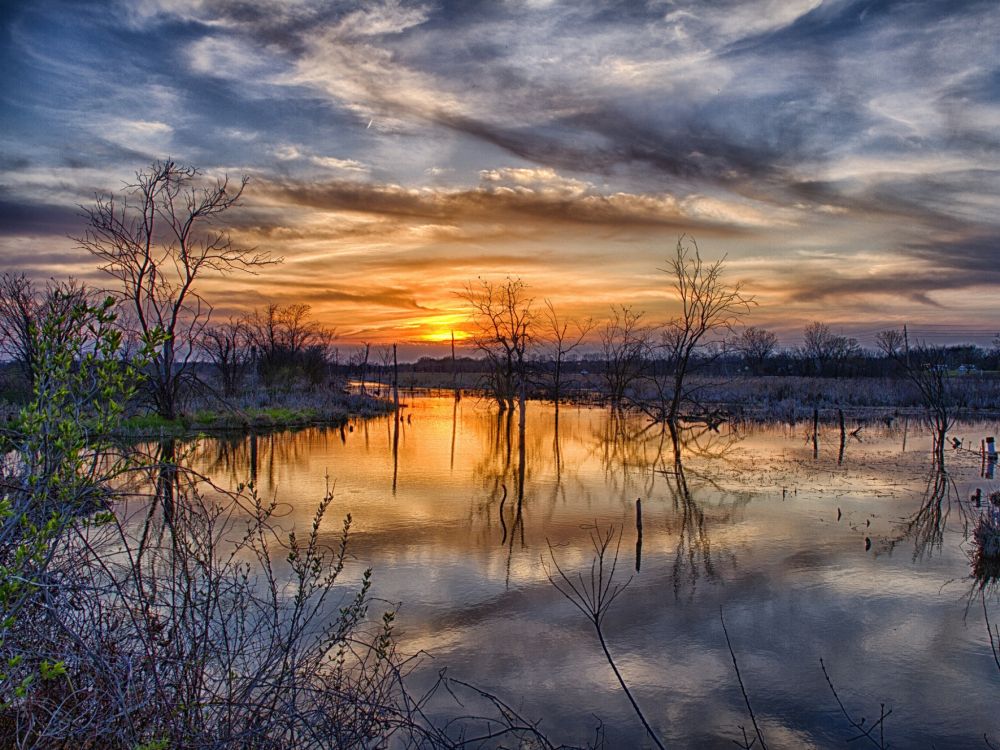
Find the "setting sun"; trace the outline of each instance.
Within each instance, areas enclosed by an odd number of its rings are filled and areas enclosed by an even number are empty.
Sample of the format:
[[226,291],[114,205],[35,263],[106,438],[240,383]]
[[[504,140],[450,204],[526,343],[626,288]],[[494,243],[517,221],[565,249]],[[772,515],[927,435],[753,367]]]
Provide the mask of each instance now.
[[470,334],[462,328],[468,323],[467,315],[461,314],[448,314],[446,315],[438,315],[417,321],[415,326],[416,338],[420,341],[430,343],[449,343],[453,337],[456,342],[469,340]]
[[464,341],[470,337],[468,333],[458,330],[450,330],[437,329],[421,336],[422,341],[434,343],[445,343],[450,341],[453,337],[456,342]]

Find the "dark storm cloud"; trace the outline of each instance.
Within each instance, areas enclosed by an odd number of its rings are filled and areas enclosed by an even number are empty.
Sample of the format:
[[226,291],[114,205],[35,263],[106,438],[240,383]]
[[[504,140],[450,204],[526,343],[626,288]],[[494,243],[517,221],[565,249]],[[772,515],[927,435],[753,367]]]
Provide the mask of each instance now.
[[[973,171],[934,177],[913,177],[906,179],[887,175],[860,185],[846,181],[807,181],[790,183],[785,187],[789,199],[810,205],[841,209],[854,221],[877,218],[914,222],[931,230],[944,231],[974,230],[976,226],[989,224],[987,216],[971,220],[961,208],[962,196],[976,184],[982,184]],[[985,182],[997,181],[997,174],[990,172]],[[995,226],[1000,232],[1000,223]]]
[[437,122],[461,133],[486,141],[528,161],[565,170],[604,175],[612,175],[622,168],[637,167],[652,176],[734,185],[753,179],[774,180],[780,173],[777,153],[747,148],[707,128],[688,127],[668,133],[631,120],[627,112],[609,108],[577,113],[544,129],[510,128],[468,118],[443,114],[437,118]]
[[34,271],[31,275],[37,278],[47,277],[64,269],[68,270],[69,274],[77,278],[85,276],[92,278],[100,277],[92,263],[92,258],[81,251],[67,250],[45,250],[29,246],[19,249],[15,244],[14,247],[2,249],[3,267],[13,269],[30,269]]
[[1000,228],[991,232],[969,236],[929,238],[925,241],[908,243],[903,249],[905,253],[915,259],[936,267],[946,279],[957,280],[962,286],[978,284],[1000,284]]
[[897,274],[883,274],[873,277],[857,277],[846,274],[826,273],[814,277],[808,274],[797,276],[794,281],[795,287],[788,297],[793,301],[829,301],[841,298],[853,298],[871,296],[896,296],[905,298],[923,305],[938,305],[927,295],[930,290],[960,288],[968,284],[968,280],[943,280],[940,275],[932,271],[918,273],[903,271]]
[[0,187],[0,235],[55,235],[64,237],[79,230],[82,223],[78,210],[64,207],[33,203],[22,200],[13,200],[4,195],[5,191]]

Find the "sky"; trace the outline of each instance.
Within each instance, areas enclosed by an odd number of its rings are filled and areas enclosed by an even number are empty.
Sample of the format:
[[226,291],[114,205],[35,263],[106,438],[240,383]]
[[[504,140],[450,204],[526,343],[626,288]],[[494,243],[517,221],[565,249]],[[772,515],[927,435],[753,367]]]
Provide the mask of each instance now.
[[72,237],[82,235],[81,207],[118,190],[153,160],[168,158],[197,167],[208,177],[250,177],[242,203],[224,216],[234,242],[284,258],[259,274],[203,279],[201,288],[221,318],[268,303],[309,303],[316,319],[336,328],[342,344],[401,342],[410,355],[444,353],[439,342],[469,330],[467,309],[458,294],[470,282],[520,277],[538,309],[546,299],[564,316],[606,318],[612,305],[630,305],[652,322],[668,319],[678,308],[664,265],[682,234],[695,239],[706,260],[725,258],[725,278],[756,297],[746,323],[773,329],[783,345],[800,344],[802,326],[817,319],[870,345],[879,329],[903,325],[924,341],[989,343],[1000,326],[1000,17],[996,2],[793,0],[608,2],[524,0],[412,2],[290,0],[131,0],[127,1],[9,0],[0,5],[0,267],[43,279],[70,275],[99,286],[112,283]]

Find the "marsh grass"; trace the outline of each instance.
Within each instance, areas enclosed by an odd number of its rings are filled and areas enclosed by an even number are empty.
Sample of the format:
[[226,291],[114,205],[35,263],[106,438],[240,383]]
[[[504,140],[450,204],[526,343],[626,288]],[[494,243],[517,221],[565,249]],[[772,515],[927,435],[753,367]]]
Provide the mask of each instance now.
[[972,563],[974,577],[980,583],[980,587],[995,586],[1000,580],[1000,516],[995,505],[991,502],[986,511],[977,518],[972,533],[973,544]]

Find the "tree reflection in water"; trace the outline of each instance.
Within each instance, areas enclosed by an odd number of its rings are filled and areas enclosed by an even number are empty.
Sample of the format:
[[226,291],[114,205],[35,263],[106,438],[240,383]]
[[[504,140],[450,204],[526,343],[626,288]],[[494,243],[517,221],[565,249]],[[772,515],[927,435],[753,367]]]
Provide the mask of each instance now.
[[[700,485],[695,491],[689,484],[683,460],[685,452],[704,458],[719,460],[737,439],[736,432],[720,433],[704,425],[682,428],[667,422],[673,469],[662,468],[661,472],[666,477],[674,511],[673,517],[667,519],[668,531],[676,536],[672,568],[672,583],[675,600],[687,587],[689,600],[694,597],[698,581],[703,576],[712,582],[718,579],[720,564],[736,565],[735,553],[713,542],[712,531],[715,527],[732,525],[737,511],[749,503],[751,495],[726,493],[712,480],[704,475],[695,475]],[[697,499],[697,491],[708,488],[732,500],[711,506],[706,514],[706,505]]]
[[[515,540],[519,541],[520,549],[526,549],[523,514],[528,457],[524,424],[519,424],[517,439],[518,452],[516,466],[513,465],[513,422],[514,410],[496,413],[492,428],[488,434],[488,448],[473,468],[473,474],[477,481],[486,491],[486,498],[482,503],[474,504],[483,520],[487,529],[491,529],[495,512],[500,525],[500,546],[506,547],[505,576],[505,587],[509,587]],[[514,488],[513,511],[506,510],[508,496],[508,482]],[[508,524],[508,512],[511,516]]]
[[392,462],[393,466],[392,473],[392,495],[395,496],[397,491],[398,471],[399,435],[400,431],[401,417],[398,411],[390,417],[393,423],[392,440]]
[[[259,475],[263,475],[269,492],[275,491],[275,467],[307,467],[314,451],[321,449],[328,450],[342,428],[318,426],[300,430],[279,430],[262,433],[219,433],[209,438],[175,441],[178,447],[183,446],[187,459],[175,462],[187,466],[197,466],[204,475],[213,477],[218,485],[233,486],[251,480],[256,486]],[[367,439],[367,423],[364,422],[364,431]]]
[[969,517],[967,511],[960,501],[955,483],[945,466],[942,457],[936,456],[928,476],[922,501],[918,509],[902,522],[896,534],[887,540],[885,546],[887,551],[891,553],[895,548],[907,541],[912,541],[913,545],[912,559],[915,561],[932,556],[942,550],[946,528],[953,509],[957,508],[963,536],[968,534]]
[[[717,461],[728,462],[727,451],[743,436],[734,426],[722,430],[702,424],[687,425],[671,434],[669,427],[614,409],[594,421],[591,434],[577,432],[566,437],[556,426],[554,416],[548,430],[515,431],[512,412],[490,415],[490,428],[485,434],[487,445],[473,468],[473,475],[484,491],[483,500],[472,505],[476,516],[505,550],[505,576],[508,586],[516,549],[527,550],[526,532],[527,508],[532,507],[538,525],[547,526],[560,499],[583,505],[592,502],[586,482],[578,481],[575,472],[595,459],[599,461],[611,497],[620,497],[625,524],[638,496],[647,504],[650,525],[647,530],[659,537],[662,529],[677,537],[672,574],[676,594],[689,585],[692,596],[696,582],[706,576],[715,580],[719,563],[733,561],[733,554],[719,548],[711,537],[712,527],[732,525],[736,510],[749,502],[751,494],[722,489],[711,475],[711,470],[695,470],[693,487],[688,480],[691,470],[682,460],[686,455],[700,464]],[[573,440],[574,450],[568,462],[563,447],[563,439]],[[641,566],[642,546],[637,529],[636,562]],[[657,499],[667,499],[670,505],[664,506]]]
[[[655,499],[665,486],[673,513],[665,516],[664,522],[668,535],[676,537],[671,564],[671,578],[675,599],[685,592],[693,599],[699,579],[718,580],[720,564],[735,565],[735,554],[713,539],[713,529],[733,525],[738,511],[750,502],[753,493],[727,491],[706,471],[692,469],[685,465],[685,457],[709,466],[728,461],[727,453],[743,437],[736,425],[726,425],[722,431],[717,424],[693,423],[678,426],[667,422],[652,422],[613,409],[596,438],[593,454],[600,457],[608,484],[623,492],[631,490],[643,497],[651,510],[656,508]],[[637,507],[636,570],[641,566],[642,543],[639,522],[640,503]],[[708,495],[721,499],[708,503]],[[694,486],[688,481],[689,474],[695,480]]]
[[171,438],[161,442],[157,445],[155,469],[155,485],[156,489],[153,501],[161,506],[165,523],[170,527],[173,523],[175,499],[179,493],[177,491],[178,475],[176,459],[176,441]]

